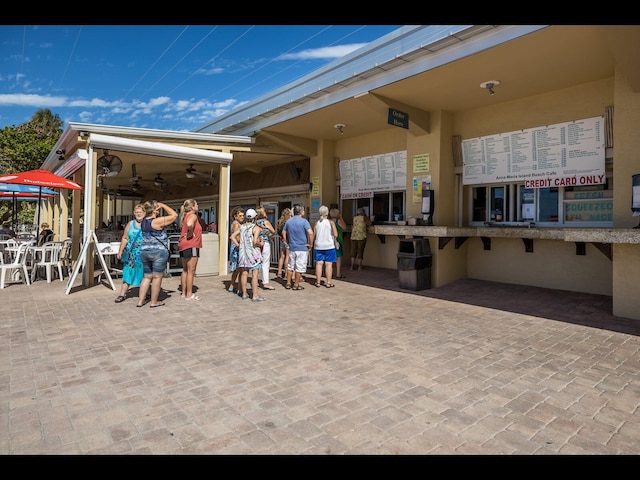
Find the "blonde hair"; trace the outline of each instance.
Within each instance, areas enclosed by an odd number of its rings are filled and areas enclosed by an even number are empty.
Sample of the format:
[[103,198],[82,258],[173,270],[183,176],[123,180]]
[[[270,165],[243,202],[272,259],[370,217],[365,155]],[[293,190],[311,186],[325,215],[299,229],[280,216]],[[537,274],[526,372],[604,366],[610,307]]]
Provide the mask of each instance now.
[[320,207],[319,208],[319,215],[322,217],[327,217],[329,213],[329,210],[327,206],[323,205]]
[[194,207],[197,202],[198,201],[192,198],[191,198],[185,200],[180,208],[180,219],[181,217],[180,226],[184,222],[185,214],[193,211]]
[[277,222],[276,225],[276,230],[280,231],[288,219],[292,217],[293,215],[291,208],[286,208],[282,210],[280,217]]
[[48,223],[44,222],[41,224],[41,228],[43,229],[47,229],[51,226]]
[[267,216],[265,208],[262,206],[260,206],[255,208],[257,215],[256,217],[257,219],[266,218]]

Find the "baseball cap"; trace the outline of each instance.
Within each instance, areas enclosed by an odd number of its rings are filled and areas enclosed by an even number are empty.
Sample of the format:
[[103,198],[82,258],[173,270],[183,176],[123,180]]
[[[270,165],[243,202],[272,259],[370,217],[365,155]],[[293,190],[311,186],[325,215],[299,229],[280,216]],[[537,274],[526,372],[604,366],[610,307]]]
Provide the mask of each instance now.
[[248,209],[245,213],[245,217],[248,219],[252,219],[256,217],[257,216],[257,212],[253,209]]

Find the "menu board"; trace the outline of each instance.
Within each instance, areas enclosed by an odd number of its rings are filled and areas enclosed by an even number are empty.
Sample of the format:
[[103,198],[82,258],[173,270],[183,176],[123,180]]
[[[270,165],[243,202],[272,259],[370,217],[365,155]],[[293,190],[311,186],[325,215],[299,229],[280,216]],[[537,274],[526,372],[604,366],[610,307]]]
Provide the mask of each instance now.
[[407,151],[399,151],[390,153],[341,161],[339,162],[341,199],[372,197],[374,192],[406,189],[406,173]]
[[526,188],[534,188],[605,184],[605,151],[604,118],[603,116],[552,125],[464,140],[462,144],[463,164],[463,181],[464,185],[496,183],[524,182]]

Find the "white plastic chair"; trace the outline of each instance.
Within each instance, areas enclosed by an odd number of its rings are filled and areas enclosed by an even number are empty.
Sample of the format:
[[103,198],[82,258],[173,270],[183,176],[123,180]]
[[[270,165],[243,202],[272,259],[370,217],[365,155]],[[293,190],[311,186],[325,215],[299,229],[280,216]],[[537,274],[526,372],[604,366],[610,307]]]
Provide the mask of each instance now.
[[61,266],[64,270],[66,272],[67,276],[71,274],[73,264],[72,259],[72,238],[67,238],[62,242],[63,244],[62,250],[60,256],[60,262]]
[[40,256],[34,264],[31,273],[31,281],[34,281],[37,269],[42,268],[45,270],[46,274],[47,283],[51,283],[53,276],[54,268],[57,268],[57,270],[60,281],[63,281],[62,265],[61,260],[61,253],[63,249],[63,242],[47,242],[41,247],[42,251]]
[[28,233],[20,233],[16,235],[16,239],[20,242],[26,242],[35,240],[35,235]]
[[20,274],[24,283],[30,286],[30,279],[26,264],[27,253],[29,246],[26,244],[20,244],[16,253],[11,263],[4,263],[0,264],[0,289],[4,289],[6,281],[5,281],[8,271],[10,275],[9,281],[13,281],[12,274],[16,273]]

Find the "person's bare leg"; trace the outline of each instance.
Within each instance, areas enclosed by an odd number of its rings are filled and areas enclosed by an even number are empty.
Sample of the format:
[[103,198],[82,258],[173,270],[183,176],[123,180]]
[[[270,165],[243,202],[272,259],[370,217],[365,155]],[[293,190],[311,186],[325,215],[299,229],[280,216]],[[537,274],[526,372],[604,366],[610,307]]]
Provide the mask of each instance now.
[[277,278],[280,278],[283,270],[284,260],[284,250],[281,248],[279,259],[278,261]]
[[151,305],[154,306],[158,304],[159,295],[161,290],[161,285],[163,278],[163,274],[153,274],[151,282]]
[[247,282],[248,272],[247,270],[243,268],[239,276],[239,289],[242,295],[243,299],[247,297],[248,297],[247,286]]
[[190,300],[193,296],[193,283],[196,269],[199,257],[192,257],[186,260],[186,274],[182,284],[182,292],[185,298]]
[[142,280],[139,289],[139,297],[137,305],[140,306],[144,305],[145,299],[151,283],[151,275],[147,276],[146,273]]
[[321,261],[317,261],[315,266],[316,282],[316,286],[317,286],[321,285],[322,273],[323,266],[325,262]]
[[289,258],[289,249],[285,249],[284,267],[283,266],[285,274],[286,273],[288,268]]
[[181,283],[181,297],[183,297],[188,298],[186,294],[186,289],[188,270],[188,259],[184,258],[181,258],[182,262]]
[[251,281],[252,293],[252,298],[255,299],[259,297],[258,287],[259,275],[261,271],[261,269],[256,269],[251,271],[252,277]]
[[287,269],[286,274],[286,285],[292,286],[291,285],[294,279],[294,272],[291,272],[293,271]]
[[326,284],[324,285],[331,285],[332,283],[332,277],[333,263],[331,262],[325,262],[325,266]]
[[232,274],[229,286],[229,291],[233,291],[235,289],[236,291],[240,291],[238,283],[239,273],[240,273],[240,269],[241,268],[237,267],[236,268],[232,273]]

